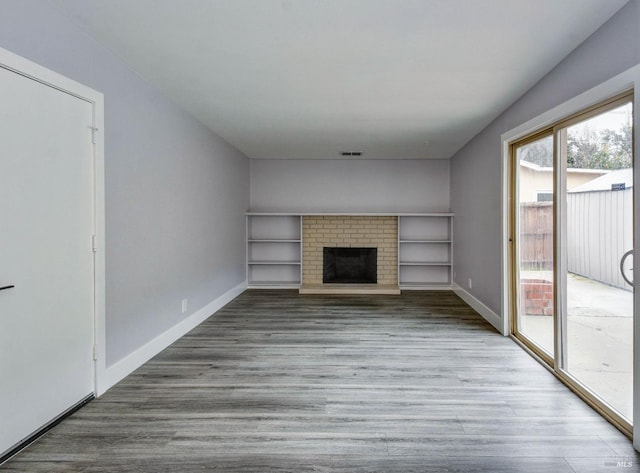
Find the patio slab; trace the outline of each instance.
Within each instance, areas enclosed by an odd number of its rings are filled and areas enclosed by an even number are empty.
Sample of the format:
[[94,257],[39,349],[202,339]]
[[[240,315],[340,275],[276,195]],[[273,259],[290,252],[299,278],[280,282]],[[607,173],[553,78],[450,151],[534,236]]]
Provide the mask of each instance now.
[[[567,358],[569,372],[628,419],[632,419],[633,317],[633,293],[576,275],[570,274],[567,281],[568,301],[567,333],[569,350]],[[548,351],[553,349],[553,317],[541,315],[524,315],[522,331]],[[551,280],[551,272],[523,272],[522,278],[538,278]]]

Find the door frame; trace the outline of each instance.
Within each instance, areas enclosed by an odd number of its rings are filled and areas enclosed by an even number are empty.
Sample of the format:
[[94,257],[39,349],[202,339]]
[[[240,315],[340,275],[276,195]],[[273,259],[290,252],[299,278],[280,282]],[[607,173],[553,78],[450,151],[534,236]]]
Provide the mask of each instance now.
[[[554,339],[554,354],[548,354],[541,349],[524,333],[519,331],[517,316],[519,290],[518,285],[520,277],[518,267],[509,264],[510,284],[509,288],[510,294],[509,300],[510,304],[508,318],[508,335],[514,335],[518,332],[518,341],[551,368],[555,368],[555,354],[558,348]],[[545,127],[519,140],[514,140],[509,143],[509,196],[516,196],[518,192],[518,179],[519,167],[516,162],[516,151],[518,147],[526,145],[547,137],[553,137],[553,128]],[[519,249],[514,239],[518,232],[517,221],[511,218],[515,211],[515,202],[510,199],[509,216],[509,253],[508,257],[511,262],[516,260]],[[554,288],[557,268],[556,261],[555,240],[554,241],[553,260]],[[557,324],[557,314],[555,310],[553,314],[553,327]],[[556,207],[555,201],[556,194],[554,188],[554,210]],[[551,179],[555,182],[555,172]],[[554,289],[554,299],[557,293]],[[555,223],[554,225],[554,238],[555,238]]]
[[[501,169],[502,181],[502,272],[501,276],[502,286],[501,312],[502,316],[502,335],[510,336],[511,293],[510,288],[512,279],[509,254],[511,246],[509,239],[511,222],[510,213],[510,144],[542,128],[551,126],[555,123],[631,89],[635,90],[633,107],[634,137],[634,182],[640,182],[640,122],[640,64],[629,69],[508,131],[501,135],[502,151]],[[634,347],[633,388],[634,392],[633,407],[633,441],[635,450],[640,450],[640,295],[634,298]],[[640,249],[640,218],[634,224],[634,248]],[[634,192],[633,203],[635,216],[640,208],[640,192]]]
[[104,95],[99,92],[7,50],[0,47],[0,67],[41,83],[83,100],[91,104],[93,111],[93,130],[89,129],[86,133],[93,133],[93,217],[93,242],[89,241],[87,246],[93,245],[94,251],[94,276],[93,280],[94,302],[93,314],[94,326],[93,342],[94,348],[94,378],[93,382],[95,395],[100,397],[109,387],[106,382],[106,352],[105,348],[106,338],[105,322],[106,314],[105,281],[105,187],[104,152]]
[[[567,235],[566,174],[567,170],[566,151],[562,143],[566,146],[566,131],[570,126],[580,123],[629,103],[633,103],[634,97],[633,88],[622,93],[608,98],[593,106],[555,122],[552,127],[546,127],[522,138],[511,142],[509,159],[511,208],[509,216],[511,225],[510,238],[510,268],[511,274],[510,301],[510,335],[547,365],[554,375],[609,421],[630,437],[632,433],[632,427],[628,420],[618,413],[585,384],[580,382],[565,365],[567,356],[567,262],[565,255],[567,248]],[[553,142],[553,246],[553,339],[554,349],[552,355],[544,351],[543,347],[537,344],[525,333],[520,330],[518,324],[520,314],[519,263],[520,254],[518,222],[517,215],[519,214],[518,185],[520,170],[517,149],[545,137],[552,138]]]

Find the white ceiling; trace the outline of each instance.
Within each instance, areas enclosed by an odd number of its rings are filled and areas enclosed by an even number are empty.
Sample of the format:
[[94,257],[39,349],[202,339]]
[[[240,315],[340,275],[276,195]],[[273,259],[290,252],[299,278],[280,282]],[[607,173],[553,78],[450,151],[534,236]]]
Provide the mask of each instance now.
[[174,101],[251,158],[337,158],[340,151],[363,151],[363,158],[449,158],[625,4],[627,0],[51,0],[83,25],[100,41]]

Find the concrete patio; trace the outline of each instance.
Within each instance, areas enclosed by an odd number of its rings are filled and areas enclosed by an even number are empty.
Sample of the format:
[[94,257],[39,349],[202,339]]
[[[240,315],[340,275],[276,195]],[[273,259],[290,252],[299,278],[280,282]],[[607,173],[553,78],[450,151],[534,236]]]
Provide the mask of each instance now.
[[[633,293],[597,282],[574,274],[569,274],[567,287],[568,291],[568,334],[568,371],[575,377],[627,419],[632,419],[633,315]],[[553,317],[546,315],[523,315],[521,331],[539,344],[548,352],[553,352]],[[550,272],[527,271],[521,274],[521,278],[552,279]]]

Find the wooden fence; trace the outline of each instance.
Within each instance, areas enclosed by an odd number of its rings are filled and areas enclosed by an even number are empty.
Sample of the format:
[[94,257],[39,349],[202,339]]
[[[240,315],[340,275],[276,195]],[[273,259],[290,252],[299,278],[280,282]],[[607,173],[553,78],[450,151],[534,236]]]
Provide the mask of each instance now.
[[526,202],[520,204],[520,219],[519,223],[520,265],[521,270],[553,270],[553,206],[552,202]]
[[[633,216],[632,187],[619,191],[596,191],[567,194],[567,268],[569,272],[622,289],[632,289],[621,276],[619,268],[620,260],[625,252],[633,248]],[[520,205],[520,270],[553,270],[553,207],[551,202],[527,202]]]

